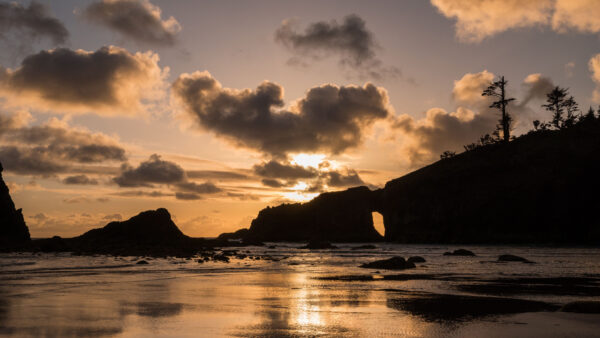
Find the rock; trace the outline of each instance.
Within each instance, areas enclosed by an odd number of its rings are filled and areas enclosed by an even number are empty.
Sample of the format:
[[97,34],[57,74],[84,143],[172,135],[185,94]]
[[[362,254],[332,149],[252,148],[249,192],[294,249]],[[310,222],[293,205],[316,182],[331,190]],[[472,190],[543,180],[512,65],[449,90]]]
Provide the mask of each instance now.
[[213,260],[216,261],[221,261],[227,263],[229,263],[230,260],[229,257],[222,254],[218,254],[214,256],[213,255]]
[[3,179],[2,174],[3,169],[0,163],[0,252],[2,249],[17,248],[29,244],[31,240],[28,228],[25,223],[21,209],[16,209],[12,199],[10,195],[9,190]]
[[362,246],[354,247],[350,250],[363,250],[372,249],[376,249],[378,248],[374,245],[360,245]]
[[473,252],[465,249],[458,249],[451,252],[446,252],[442,255],[447,256],[476,256]]
[[422,257],[420,256],[413,256],[407,259],[409,260],[406,261],[413,263],[423,263],[427,261]]
[[362,186],[343,191],[323,193],[314,199],[306,203],[283,204],[276,207],[268,207],[260,211],[257,217],[252,221],[248,234],[243,238],[261,241],[308,241],[317,239],[322,241],[339,242],[372,242],[382,240],[382,236],[376,231],[373,225],[372,213],[374,209],[374,194],[369,188]]
[[309,249],[313,250],[326,249],[337,249],[337,247],[328,242],[322,241],[311,241],[305,246],[299,248],[302,249]]
[[396,256],[389,259],[375,261],[368,263],[360,265],[361,268],[380,269],[395,270],[401,270],[406,269],[415,268],[414,263],[406,261],[403,257]]
[[145,265],[150,264],[145,260],[141,260],[137,262],[136,265]]
[[509,254],[505,254],[498,257],[498,259],[499,262],[514,262],[533,263],[527,259],[524,258],[519,256]]
[[223,240],[240,240],[242,239],[248,234],[249,230],[245,228],[234,231],[236,232],[224,233],[220,234],[217,238]]
[[559,310],[565,312],[582,313],[593,314],[600,314],[600,301],[576,301],[566,304]]

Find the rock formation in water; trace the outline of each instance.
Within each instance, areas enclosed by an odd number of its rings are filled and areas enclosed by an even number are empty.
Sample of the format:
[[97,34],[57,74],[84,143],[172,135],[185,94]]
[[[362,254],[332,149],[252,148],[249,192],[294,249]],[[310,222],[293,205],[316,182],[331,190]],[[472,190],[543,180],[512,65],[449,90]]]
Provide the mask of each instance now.
[[435,163],[387,183],[384,189],[372,191],[365,187],[352,188],[345,191],[322,194],[308,203],[286,204],[262,210],[244,236],[264,241],[293,241],[324,240],[333,242],[378,240],[380,236],[373,228],[371,212],[376,211],[383,215],[386,241],[411,243],[495,243],[600,244],[600,216],[597,211],[600,200],[600,119],[557,131],[545,130],[524,135],[508,143],[499,143],[481,147]]
[[372,211],[374,207],[372,203],[372,192],[366,187],[358,187],[339,192],[324,193],[307,203],[284,204],[276,207],[268,207],[260,211],[256,219],[252,221],[250,228],[245,238],[262,241],[333,241],[342,242],[375,241],[383,240],[381,236],[373,227]]
[[28,228],[25,223],[21,209],[16,209],[9,192],[9,190],[3,179],[2,174],[3,169],[0,163],[0,248],[4,249],[22,246],[30,242],[30,236]]

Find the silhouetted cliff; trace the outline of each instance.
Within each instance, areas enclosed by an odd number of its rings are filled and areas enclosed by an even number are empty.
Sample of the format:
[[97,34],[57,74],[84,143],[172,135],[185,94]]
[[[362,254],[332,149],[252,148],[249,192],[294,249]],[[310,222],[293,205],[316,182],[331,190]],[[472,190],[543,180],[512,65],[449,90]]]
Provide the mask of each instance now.
[[374,207],[372,203],[372,192],[366,187],[356,187],[345,191],[324,193],[307,203],[285,204],[273,208],[269,207],[260,211],[256,219],[252,221],[249,231],[244,238],[262,241],[300,241],[317,240],[346,242],[367,241],[377,241],[383,239],[374,228],[371,212]]
[[24,221],[21,209],[15,209],[15,206],[9,193],[9,190],[3,179],[2,174],[3,169],[0,163],[0,248],[5,249],[20,246],[29,243],[30,239],[29,231]]
[[435,163],[387,183],[384,189],[370,191],[365,187],[354,188],[339,192],[323,194],[305,204],[286,204],[262,210],[244,236],[265,241],[293,241],[317,239],[332,241],[372,241],[380,238],[373,228],[371,212],[378,211],[384,216],[385,240],[412,243],[535,243],[558,244],[600,244],[600,215],[597,210],[600,200],[600,122],[593,121],[558,131],[545,130],[524,135],[509,143],[497,143],[481,147]]
[[596,211],[600,201],[600,126],[583,124],[565,130],[555,131],[542,131],[525,135],[509,143],[494,144],[463,153],[452,158],[443,160],[387,183],[378,203],[384,218],[386,240],[403,242],[474,243],[556,243],[600,244],[600,214]]

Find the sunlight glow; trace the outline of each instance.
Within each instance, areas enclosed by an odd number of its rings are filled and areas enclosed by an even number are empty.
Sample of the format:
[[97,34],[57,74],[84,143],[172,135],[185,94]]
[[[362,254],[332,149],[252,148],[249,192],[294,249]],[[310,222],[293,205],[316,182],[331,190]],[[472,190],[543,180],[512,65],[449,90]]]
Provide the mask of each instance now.
[[317,154],[307,154],[301,153],[292,156],[292,160],[291,163],[305,167],[311,167],[318,168],[320,163],[322,163],[326,156],[327,155]]

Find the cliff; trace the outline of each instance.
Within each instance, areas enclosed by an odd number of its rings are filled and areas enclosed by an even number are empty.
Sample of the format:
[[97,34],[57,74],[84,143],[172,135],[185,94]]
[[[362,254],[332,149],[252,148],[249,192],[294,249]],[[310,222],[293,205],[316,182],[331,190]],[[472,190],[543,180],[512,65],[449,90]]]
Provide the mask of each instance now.
[[324,193],[307,203],[284,204],[276,207],[268,207],[260,211],[257,218],[253,220],[248,232],[243,235],[245,239],[264,241],[301,241],[316,240],[345,242],[368,241],[377,241],[382,239],[373,226],[372,214],[373,204],[372,192],[366,187],[356,187],[345,191]]
[[479,148],[433,164],[400,178],[388,182],[383,190],[379,203],[386,230],[386,240],[403,242],[468,243],[507,243],[600,244],[600,216],[596,209],[600,201],[600,126],[596,125],[579,125],[562,131],[542,131],[525,135],[507,144],[500,143]]
[[16,209],[9,192],[9,190],[3,179],[2,174],[3,169],[0,163],[0,248],[4,249],[21,246],[30,242],[30,236],[28,228],[25,223],[21,209]]
[[509,143],[499,143],[480,147],[448,159],[441,160],[404,176],[388,182],[382,190],[370,191],[365,187],[352,188],[345,191],[322,194],[308,203],[286,204],[261,210],[243,237],[266,241],[303,241],[316,239],[340,242],[349,241],[373,241],[381,238],[373,228],[371,212],[376,211],[383,215],[386,241],[413,243],[514,243],[569,244],[600,244],[600,216],[597,211],[600,200],[600,118],[560,131],[539,131],[524,135]]

